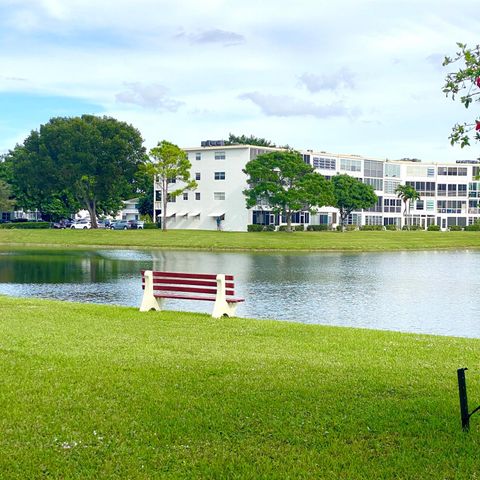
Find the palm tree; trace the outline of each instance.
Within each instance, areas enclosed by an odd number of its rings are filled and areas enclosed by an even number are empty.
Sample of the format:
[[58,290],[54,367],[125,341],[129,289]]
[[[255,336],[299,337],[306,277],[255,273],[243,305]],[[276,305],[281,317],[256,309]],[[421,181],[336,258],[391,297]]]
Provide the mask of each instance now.
[[[395,192],[400,199],[404,202],[405,208],[404,206],[405,226],[407,223],[406,221],[407,217],[407,206],[411,201],[418,200],[420,196],[413,186],[409,185],[398,185],[395,190]],[[408,208],[409,211],[409,205]]]

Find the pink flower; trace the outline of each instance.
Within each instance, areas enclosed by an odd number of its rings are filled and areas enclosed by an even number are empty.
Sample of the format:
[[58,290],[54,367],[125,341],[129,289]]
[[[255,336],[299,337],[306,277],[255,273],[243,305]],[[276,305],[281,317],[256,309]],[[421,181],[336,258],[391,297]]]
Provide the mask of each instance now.
[[477,120],[476,123],[475,129],[476,131],[480,131],[480,121]]
[[479,87],[480,89],[480,77],[477,77],[475,82],[478,88]]

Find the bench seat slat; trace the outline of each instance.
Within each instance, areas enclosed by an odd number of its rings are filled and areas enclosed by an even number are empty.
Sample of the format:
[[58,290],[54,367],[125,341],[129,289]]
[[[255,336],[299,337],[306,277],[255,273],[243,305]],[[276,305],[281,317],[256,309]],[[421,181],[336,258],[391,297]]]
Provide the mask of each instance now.
[[[216,288],[212,289],[213,288],[206,288],[192,287],[180,286],[158,285],[154,285],[153,288],[154,292],[157,291],[162,291],[183,292],[198,293],[205,294],[216,295],[217,291]],[[234,290],[228,288],[225,292],[226,295],[234,295]]]
[[[153,293],[155,297],[160,298],[184,299],[189,300],[214,301],[216,300],[216,296],[202,296],[184,295],[167,292],[157,291]],[[246,301],[242,298],[226,297],[226,301],[232,303],[238,303]]]

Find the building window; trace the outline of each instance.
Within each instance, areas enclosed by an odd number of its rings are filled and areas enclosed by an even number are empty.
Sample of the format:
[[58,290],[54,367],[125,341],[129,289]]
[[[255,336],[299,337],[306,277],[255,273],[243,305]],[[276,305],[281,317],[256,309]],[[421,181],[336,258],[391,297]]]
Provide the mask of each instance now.
[[447,185],[445,184],[438,184],[437,187],[437,195],[440,196],[446,196]]
[[435,175],[435,168],[433,167],[428,167],[427,170],[427,177],[434,177]]
[[183,195],[183,200],[188,200],[188,192],[184,192]]
[[195,160],[197,160],[197,161],[201,160],[201,152],[196,152],[195,155]]
[[361,223],[361,214],[353,213],[352,213],[346,218],[346,222],[344,222],[348,225],[360,225]]
[[214,179],[217,180],[225,180],[225,172],[214,172]]
[[383,180],[380,178],[366,178],[362,181],[367,185],[373,186],[374,190],[380,191],[383,190]]
[[310,165],[311,163],[310,159],[310,155],[308,154],[302,154],[303,159],[304,163],[305,163]]
[[384,212],[396,213],[400,213],[401,211],[401,203],[402,203],[400,199],[390,199],[386,198],[385,200],[384,198]]
[[457,195],[460,196],[467,196],[467,184],[458,184],[457,187]]
[[200,192],[195,192],[195,200],[199,200],[201,199]]
[[441,175],[446,176],[444,175],[453,176],[467,176],[467,168],[465,167],[438,167],[438,175]]
[[385,177],[396,177],[396,178],[400,177],[400,165],[396,165],[388,163],[385,163],[385,171],[384,173]]
[[340,170],[356,172],[361,172],[361,161],[359,160],[347,159],[340,159]]
[[455,184],[448,184],[448,195],[449,197],[454,196],[456,197],[457,195],[457,185]]
[[424,201],[422,200],[417,200],[416,203],[416,210],[424,210]]
[[383,177],[383,163],[380,161],[368,160],[364,160],[364,175],[367,177]]
[[476,198],[480,197],[480,182],[470,182],[469,185],[469,191],[468,196],[471,198]]
[[427,177],[428,175],[427,168],[422,166],[414,165],[410,165],[408,166],[407,167],[407,176],[420,177]]
[[176,203],[176,196],[170,195],[172,194],[167,194],[167,202],[174,203]]
[[226,156],[225,151],[216,151],[214,155],[215,160],[225,160],[226,158]]
[[336,160],[331,158],[322,157],[318,157],[314,156],[313,159],[313,166],[314,168],[330,170],[335,170],[336,168]]
[[365,218],[365,225],[383,225],[383,217],[381,216],[376,216],[366,215]]
[[407,185],[411,186],[418,192],[420,196],[435,196],[435,182],[413,181],[407,181],[406,184]]
[[364,209],[364,211],[373,212],[382,212],[383,210],[383,197],[378,197],[376,205],[373,206],[373,207],[366,209]]
[[214,192],[214,200],[225,200],[225,192]]
[[392,180],[385,180],[384,183],[384,190],[385,194],[393,194],[397,193],[395,191],[398,186],[400,183],[400,181]]
[[200,180],[201,178],[201,174],[200,172],[196,172],[195,175],[195,180]]

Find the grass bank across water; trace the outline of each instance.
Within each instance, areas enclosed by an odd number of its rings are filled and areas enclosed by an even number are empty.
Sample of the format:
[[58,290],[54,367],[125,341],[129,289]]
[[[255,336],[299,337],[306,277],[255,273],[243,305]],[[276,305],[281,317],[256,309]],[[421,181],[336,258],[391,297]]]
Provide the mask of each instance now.
[[415,231],[361,231],[340,233],[336,232],[263,232],[257,233],[184,230],[172,230],[165,232],[158,230],[120,231],[96,230],[0,230],[0,249],[16,247],[32,246],[147,248],[223,251],[388,251],[480,248],[480,232],[437,232]]
[[191,478],[336,478],[353,479],[400,478],[475,478],[479,475],[478,452],[480,445],[480,418],[473,417],[469,435],[460,430],[455,368],[468,365],[470,402],[480,401],[480,340],[426,336],[243,319],[216,320],[201,314],[170,312],[140,314],[137,309],[0,297],[0,351],[2,370],[0,393],[0,478]]

